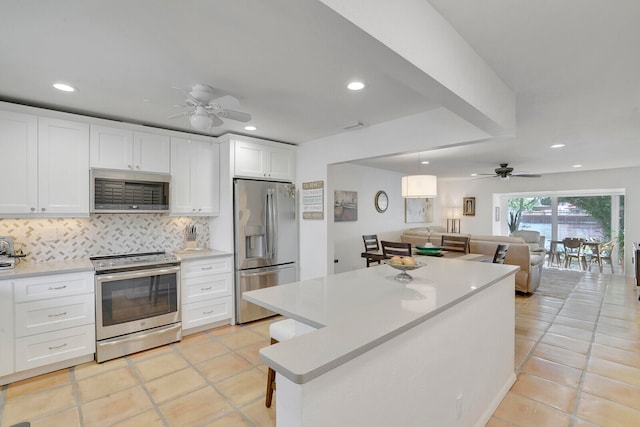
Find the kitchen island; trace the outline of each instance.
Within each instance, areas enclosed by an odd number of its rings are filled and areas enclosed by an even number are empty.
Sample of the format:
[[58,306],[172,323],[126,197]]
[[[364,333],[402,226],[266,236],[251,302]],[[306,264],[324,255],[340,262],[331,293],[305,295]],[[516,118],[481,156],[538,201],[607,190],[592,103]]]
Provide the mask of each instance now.
[[319,330],[261,349],[259,358],[277,372],[277,426],[407,426],[457,426],[484,425],[514,381],[514,280],[518,267],[450,259],[434,258],[425,261],[427,266],[409,272],[414,280],[405,285],[393,279],[400,272],[387,265],[383,265],[244,293],[243,297],[249,301],[314,327]]

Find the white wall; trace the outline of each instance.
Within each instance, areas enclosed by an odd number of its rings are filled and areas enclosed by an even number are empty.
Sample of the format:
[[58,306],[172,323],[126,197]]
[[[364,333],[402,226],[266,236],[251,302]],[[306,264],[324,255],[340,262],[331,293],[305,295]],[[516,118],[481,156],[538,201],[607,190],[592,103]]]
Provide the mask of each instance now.
[[[328,209],[328,234],[333,237],[329,241],[328,251],[333,252],[330,258],[340,260],[333,264],[333,272],[337,273],[365,267],[367,262],[359,255],[364,249],[362,235],[369,234],[377,234],[379,240],[399,241],[401,231],[407,228],[441,223],[438,206],[434,204],[434,215],[432,223],[405,223],[404,210],[404,200],[401,196],[401,173],[393,172],[351,164],[329,165],[328,172],[328,193],[329,206],[332,206],[334,190],[356,191],[358,195],[358,221],[334,222],[332,210]],[[380,214],[375,208],[374,203],[375,195],[380,190],[385,191],[389,198],[389,205],[386,212]]]
[[[545,175],[537,179],[512,178],[508,182],[493,178],[481,179],[447,180],[438,180],[440,203],[462,203],[462,198],[471,196],[476,197],[476,216],[470,217],[461,217],[461,229],[463,233],[482,234],[493,234],[494,224],[494,218],[493,199],[495,194],[521,192],[545,192],[569,190],[614,189],[625,189],[625,263],[627,276],[633,276],[631,260],[632,244],[640,239],[640,223],[637,219],[640,212],[640,186],[634,185],[640,172],[640,168],[625,168],[612,170],[588,171]],[[507,222],[504,210],[502,208],[500,222]]]

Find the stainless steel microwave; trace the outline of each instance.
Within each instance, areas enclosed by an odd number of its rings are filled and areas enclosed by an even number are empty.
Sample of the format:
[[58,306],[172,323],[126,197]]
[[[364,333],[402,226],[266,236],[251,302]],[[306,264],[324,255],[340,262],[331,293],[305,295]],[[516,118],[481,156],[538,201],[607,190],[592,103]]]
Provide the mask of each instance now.
[[170,183],[171,179],[169,174],[153,173],[100,169],[91,169],[90,178],[90,213],[165,213],[169,212]]

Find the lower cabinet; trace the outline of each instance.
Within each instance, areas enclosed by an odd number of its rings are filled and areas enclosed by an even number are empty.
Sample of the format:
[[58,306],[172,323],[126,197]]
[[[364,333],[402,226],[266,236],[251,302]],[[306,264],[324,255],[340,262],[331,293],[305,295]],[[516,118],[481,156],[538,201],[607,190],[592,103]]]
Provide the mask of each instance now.
[[232,260],[231,256],[203,258],[195,260],[182,260],[181,272],[182,328],[184,334],[200,330],[223,321],[230,321],[233,316],[232,289],[233,289]]
[[[24,278],[0,280],[0,342],[2,349],[0,356],[0,377],[54,364],[58,364],[95,353],[95,316],[94,272],[66,273]],[[55,365],[55,369],[59,369],[59,365]]]

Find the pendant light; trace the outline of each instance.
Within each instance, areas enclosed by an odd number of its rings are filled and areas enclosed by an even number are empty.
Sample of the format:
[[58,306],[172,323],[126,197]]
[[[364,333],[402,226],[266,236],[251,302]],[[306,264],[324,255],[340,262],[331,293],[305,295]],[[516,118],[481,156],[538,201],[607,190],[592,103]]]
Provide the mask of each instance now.
[[410,175],[402,177],[402,198],[432,198],[437,196],[437,177],[434,175]]

